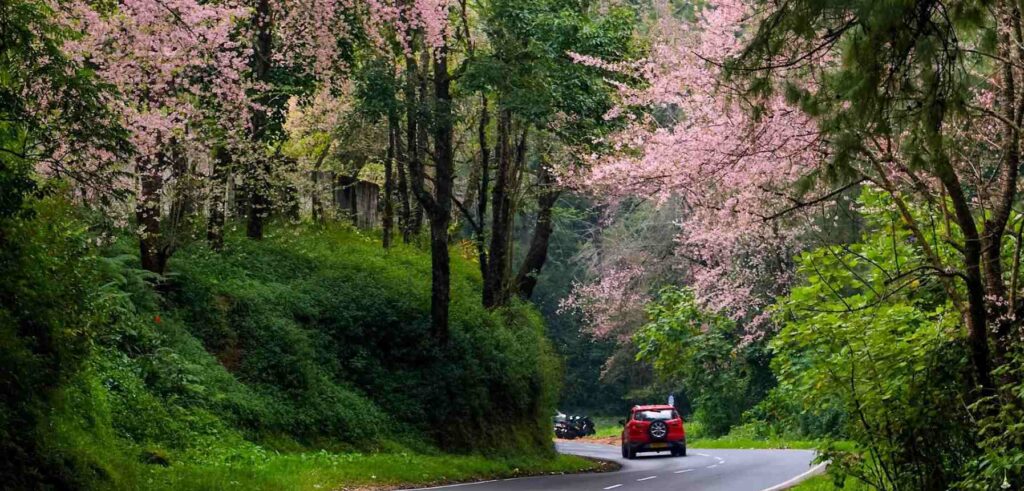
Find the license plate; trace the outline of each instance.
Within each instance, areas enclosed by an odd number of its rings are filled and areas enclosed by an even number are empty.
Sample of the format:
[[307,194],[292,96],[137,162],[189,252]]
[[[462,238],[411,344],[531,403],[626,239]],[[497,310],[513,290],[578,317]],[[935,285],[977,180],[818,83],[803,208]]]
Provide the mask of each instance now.
[[668,444],[666,443],[653,443],[648,446],[651,448],[668,448]]

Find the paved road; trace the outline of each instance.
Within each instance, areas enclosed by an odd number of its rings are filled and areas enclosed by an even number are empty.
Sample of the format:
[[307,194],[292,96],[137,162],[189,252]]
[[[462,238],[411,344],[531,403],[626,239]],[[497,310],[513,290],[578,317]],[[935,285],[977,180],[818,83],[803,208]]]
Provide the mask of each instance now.
[[616,472],[551,476],[542,476],[453,485],[427,489],[457,489],[461,491],[532,491],[536,490],[601,491],[773,491],[784,488],[783,484],[812,470],[813,452],[804,450],[715,450],[689,449],[688,456],[675,458],[657,454],[640,454],[639,458],[629,461],[621,459],[620,448],[608,445],[572,442],[556,444],[560,452],[617,461],[622,464],[622,469]]

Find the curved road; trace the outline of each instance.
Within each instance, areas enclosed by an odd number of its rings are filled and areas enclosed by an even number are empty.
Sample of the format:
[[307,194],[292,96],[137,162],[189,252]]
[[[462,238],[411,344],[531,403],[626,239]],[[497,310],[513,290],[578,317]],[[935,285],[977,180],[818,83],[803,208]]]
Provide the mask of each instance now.
[[670,457],[665,454],[641,454],[637,459],[630,461],[622,459],[619,447],[610,445],[572,442],[557,444],[558,450],[563,453],[613,460],[622,464],[622,469],[616,472],[529,477],[460,484],[423,489],[443,489],[466,488],[465,491],[526,491],[541,490],[600,491],[774,491],[785,489],[799,477],[812,474],[824,468],[812,464],[814,453],[808,450],[738,450],[718,449],[714,450],[690,449],[687,457]]

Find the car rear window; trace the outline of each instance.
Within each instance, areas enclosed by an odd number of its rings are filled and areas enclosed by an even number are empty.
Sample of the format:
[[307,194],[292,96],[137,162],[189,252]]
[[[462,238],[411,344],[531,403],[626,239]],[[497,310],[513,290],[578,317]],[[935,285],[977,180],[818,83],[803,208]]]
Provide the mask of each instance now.
[[662,410],[653,410],[639,411],[634,414],[634,419],[640,421],[646,421],[667,420],[679,418],[676,410],[667,409]]

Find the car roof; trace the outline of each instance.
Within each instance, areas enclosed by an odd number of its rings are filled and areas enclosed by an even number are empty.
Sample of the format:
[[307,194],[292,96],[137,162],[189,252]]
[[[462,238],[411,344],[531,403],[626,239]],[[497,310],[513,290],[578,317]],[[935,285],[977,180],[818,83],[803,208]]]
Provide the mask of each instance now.
[[674,409],[676,408],[674,406],[666,405],[637,405],[633,407],[633,411],[659,410]]

